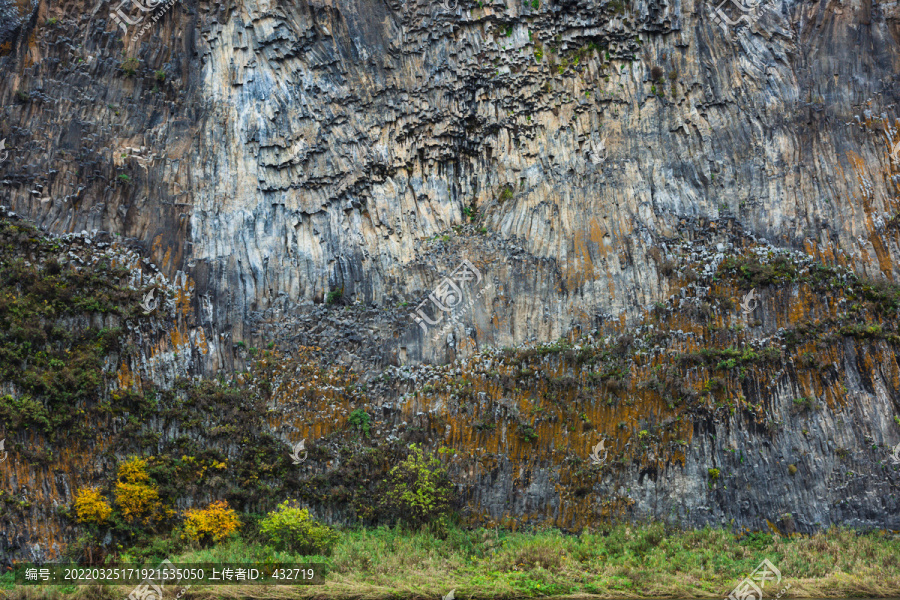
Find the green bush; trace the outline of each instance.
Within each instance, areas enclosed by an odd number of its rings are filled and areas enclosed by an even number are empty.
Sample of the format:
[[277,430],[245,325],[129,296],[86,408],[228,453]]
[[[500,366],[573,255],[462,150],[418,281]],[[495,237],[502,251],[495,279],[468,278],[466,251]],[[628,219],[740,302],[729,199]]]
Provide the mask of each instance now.
[[410,453],[404,461],[390,471],[387,482],[387,489],[381,500],[387,514],[411,526],[416,527],[431,523],[446,523],[450,514],[452,495],[452,484],[446,471],[436,457],[427,458],[417,444],[410,444]]
[[0,421],[7,430],[17,430],[25,427],[34,426],[40,427],[46,432],[51,430],[50,414],[40,401],[24,396],[17,399],[10,395],[0,396]]
[[526,424],[521,424],[518,430],[519,437],[525,441],[530,442],[538,439],[538,436],[534,429],[532,425]]
[[370,431],[370,424],[371,418],[363,409],[356,409],[349,414],[349,422],[352,427],[360,431],[365,435],[368,436]]
[[759,287],[794,281],[798,274],[798,268],[786,257],[782,256],[776,257],[769,263],[761,263],[757,257],[736,256],[727,258],[722,264],[722,268],[728,273],[732,273],[746,281],[752,287]]
[[812,410],[816,407],[816,403],[815,398],[811,397],[801,397],[793,400],[793,405],[791,411],[793,413],[800,413]]
[[277,549],[299,553],[306,555],[330,555],[339,537],[338,533],[329,527],[314,520],[307,509],[301,509],[295,501],[285,501],[260,521],[260,531]]

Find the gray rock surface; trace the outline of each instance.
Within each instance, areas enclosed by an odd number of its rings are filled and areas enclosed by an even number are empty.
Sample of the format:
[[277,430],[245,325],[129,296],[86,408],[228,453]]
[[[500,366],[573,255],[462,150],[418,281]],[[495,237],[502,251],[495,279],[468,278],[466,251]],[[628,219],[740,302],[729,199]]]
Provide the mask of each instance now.
[[[681,341],[667,351],[693,350],[710,341],[677,312],[700,311],[722,261],[751,245],[801,252],[820,262],[850,266],[861,275],[895,282],[900,274],[898,214],[898,6],[894,2],[769,0],[752,12],[750,21],[722,28],[713,19],[721,5],[690,0],[544,0],[499,2],[243,0],[234,4],[187,1],[170,7],[144,34],[123,33],[109,17],[110,5],[72,1],[28,7],[0,0],[0,132],[10,156],[0,166],[0,202],[54,234],[101,230],[143,240],[150,264],[187,295],[192,351],[154,358],[152,380],[245,368],[251,359],[236,347],[320,345],[325,355],[373,381],[387,369],[483,359],[493,346],[529,345],[613,329],[634,332],[656,302],[663,303],[667,331]],[[834,522],[899,530],[896,469],[887,466],[888,449],[900,440],[894,420],[900,409],[895,342],[866,347],[847,337],[820,374],[834,370],[846,389],[843,400],[808,416],[791,414],[792,402],[809,383],[790,360],[742,389],[750,404],[763,403],[781,433],[766,436],[744,411],[694,421],[682,462],[675,464],[673,449],[602,472],[592,489],[633,517],[676,518],[693,525],[730,523],[806,531]],[[551,451],[560,442],[584,455],[589,446],[556,428],[544,429],[533,456],[523,456],[497,405],[513,396],[487,387],[481,402],[499,422],[487,467],[462,461],[454,472],[470,506],[492,517],[537,515],[567,526],[584,521],[564,511]],[[782,289],[741,343],[770,343],[799,320],[796,295],[811,319],[845,310],[796,287]],[[466,258],[479,272],[463,289],[466,302],[449,327],[420,328],[412,313]],[[431,441],[440,440],[428,409],[446,416],[458,408],[446,395],[424,403]],[[392,436],[413,415],[398,409],[378,422]],[[372,406],[395,403],[403,391],[386,387],[368,399]],[[675,258],[691,263],[698,280],[665,272]],[[634,434],[662,419],[660,407],[627,426]],[[629,433],[616,450],[632,459],[639,439]],[[569,506],[580,515],[606,514],[604,506]],[[477,454],[472,439],[452,435],[446,439]],[[615,435],[617,416],[602,431]]]

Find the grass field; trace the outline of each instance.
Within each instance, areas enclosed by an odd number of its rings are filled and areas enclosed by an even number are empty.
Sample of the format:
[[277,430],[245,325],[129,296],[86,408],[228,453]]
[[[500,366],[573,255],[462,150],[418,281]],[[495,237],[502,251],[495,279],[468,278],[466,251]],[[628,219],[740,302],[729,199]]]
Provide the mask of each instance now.
[[[175,563],[314,562],[330,565],[325,585],[288,587],[239,586],[192,587],[182,598],[221,598],[412,599],[427,598],[437,600],[454,589],[456,598],[503,599],[532,597],[609,598],[724,598],[766,558],[782,572],[782,582],[765,588],[765,598],[773,598],[787,587],[781,598],[900,597],[900,535],[879,533],[862,534],[840,527],[812,536],[784,536],[710,529],[683,532],[656,524],[645,526],[616,525],[603,530],[568,536],[557,531],[516,532],[451,528],[442,539],[425,531],[413,532],[392,528],[343,530],[331,556],[299,556],[235,538],[210,548],[188,550],[177,556],[164,557]],[[132,588],[107,586],[51,587],[13,586],[6,575],[0,596],[23,600],[71,598],[126,598]]]

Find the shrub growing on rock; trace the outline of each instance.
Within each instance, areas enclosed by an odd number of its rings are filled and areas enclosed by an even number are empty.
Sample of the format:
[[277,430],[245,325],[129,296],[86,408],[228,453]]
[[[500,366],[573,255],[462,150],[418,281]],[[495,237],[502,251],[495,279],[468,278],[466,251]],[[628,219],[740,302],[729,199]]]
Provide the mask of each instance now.
[[269,513],[260,523],[260,532],[278,549],[309,555],[311,554],[330,555],[339,536],[333,529],[314,520],[307,509],[301,509],[296,502],[286,501],[279,505],[277,509]]
[[411,526],[419,526],[431,523],[445,522],[451,510],[452,484],[446,471],[442,466],[440,460],[434,457],[426,458],[421,449],[415,444],[410,444],[410,453],[404,461],[390,471],[387,483],[387,489],[382,498],[385,512]]
[[213,542],[218,542],[228,537],[237,531],[239,527],[239,522],[236,512],[229,508],[226,501],[212,502],[206,509],[190,509],[185,513],[184,532],[183,537],[200,543]]
[[78,522],[101,524],[107,520],[112,512],[112,508],[109,504],[97,490],[92,488],[83,488],[78,490],[75,497],[75,508]]
[[136,518],[149,517],[158,511],[161,507],[158,491],[147,472],[147,460],[134,457],[119,465],[115,490],[116,501],[125,520],[130,523]]

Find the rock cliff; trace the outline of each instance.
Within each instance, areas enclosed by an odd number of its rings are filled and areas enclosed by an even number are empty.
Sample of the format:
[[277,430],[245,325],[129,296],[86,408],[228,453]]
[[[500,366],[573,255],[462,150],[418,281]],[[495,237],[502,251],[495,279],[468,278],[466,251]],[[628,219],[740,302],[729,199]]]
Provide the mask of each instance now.
[[[246,509],[266,507],[266,494],[300,496],[333,522],[360,517],[365,489],[410,440],[444,448],[464,516],[474,523],[549,522],[572,530],[606,517],[674,519],[691,526],[710,523],[805,532],[834,523],[899,530],[898,471],[890,451],[900,440],[900,368],[898,362],[899,262],[898,4],[829,0],[751,4],[653,0],[499,1],[179,2],[142,13],[132,5],[0,0],[0,134],[8,154],[0,166],[0,201],[5,207],[4,291],[17,297],[51,268],[80,273],[105,260],[124,269],[109,289],[94,280],[65,283],[111,298],[109,304],[64,304],[51,313],[27,303],[44,322],[78,331],[118,331],[80,395],[60,404],[59,392],[12,373],[23,364],[40,365],[35,377],[52,378],[55,367],[25,355],[6,355],[4,429],[10,461],[1,464],[4,530],[0,550],[8,558],[55,558],[78,531],[66,509],[77,487],[110,484],[111,465],[128,453],[201,456],[230,465],[221,475],[173,498],[180,508],[223,495]],[[41,429],[41,410],[109,412],[106,430],[86,428],[78,451],[64,450],[72,421]],[[259,395],[253,400],[182,383],[218,378]],[[347,427],[353,409],[372,415],[374,436],[363,439]],[[315,449],[298,475],[286,452],[301,438]],[[162,308],[145,315],[138,306],[151,286],[165,292]],[[13,329],[22,313],[1,306],[11,347],[27,341]],[[40,342],[78,348],[78,340],[51,337]],[[601,440],[603,461],[588,458]]]

